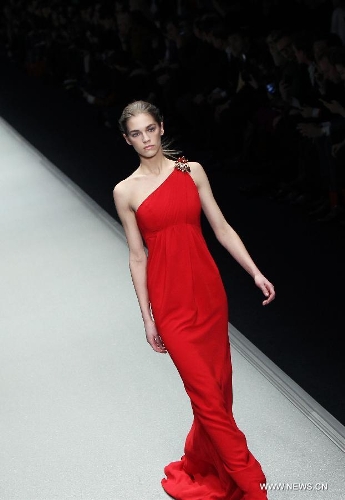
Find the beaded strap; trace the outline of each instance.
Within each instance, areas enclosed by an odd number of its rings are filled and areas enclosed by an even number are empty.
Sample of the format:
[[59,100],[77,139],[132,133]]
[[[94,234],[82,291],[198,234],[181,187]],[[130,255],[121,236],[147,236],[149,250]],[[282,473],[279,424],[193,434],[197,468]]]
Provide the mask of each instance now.
[[190,172],[191,170],[188,164],[188,160],[183,156],[180,156],[175,162],[175,168],[183,172]]

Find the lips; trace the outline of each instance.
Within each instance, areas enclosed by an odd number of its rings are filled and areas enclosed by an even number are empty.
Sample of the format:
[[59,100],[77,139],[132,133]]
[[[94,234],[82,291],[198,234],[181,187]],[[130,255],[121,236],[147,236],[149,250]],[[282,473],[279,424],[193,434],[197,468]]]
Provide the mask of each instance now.
[[150,145],[143,148],[146,150],[153,148],[155,147],[152,145]]

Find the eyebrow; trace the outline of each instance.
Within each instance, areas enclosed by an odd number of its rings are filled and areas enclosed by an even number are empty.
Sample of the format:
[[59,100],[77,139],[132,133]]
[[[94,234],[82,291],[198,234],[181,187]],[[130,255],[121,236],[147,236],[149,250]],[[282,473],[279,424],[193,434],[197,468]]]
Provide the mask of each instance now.
[[[147,126],[146,125],[146,129],[150,128],[150,127],[158,125],[155,123],[153,123],[151,124]],[[129,131],[129,134],[135,132],[139,132],[141,131],[134,129],[136,130],[133,130]]]

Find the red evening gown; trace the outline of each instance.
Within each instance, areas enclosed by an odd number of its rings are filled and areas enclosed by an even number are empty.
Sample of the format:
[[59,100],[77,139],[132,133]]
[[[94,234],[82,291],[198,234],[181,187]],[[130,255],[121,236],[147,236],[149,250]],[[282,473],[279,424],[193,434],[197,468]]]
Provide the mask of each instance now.
[[147,284],[153,314],[158,332],[179,372],[192,405],[194,420],[185,442],[184,455],[181,460],[169,464],[164,470],[166,477],[162,481],[162,486],[169,495],[177,500],[267,500],[267,493],[259,487],[266,479],[259,463],[248,449],[245,435],[236,425],[232,412],[232,374],[231,357],[228,333],[228,315],[227,298],[217,266],[210,254],[202,234],[200,224],[201,205],[196,185],[188,172],[175,168],[168,178],[142,202],[136,213],[137,223],[148,249]]

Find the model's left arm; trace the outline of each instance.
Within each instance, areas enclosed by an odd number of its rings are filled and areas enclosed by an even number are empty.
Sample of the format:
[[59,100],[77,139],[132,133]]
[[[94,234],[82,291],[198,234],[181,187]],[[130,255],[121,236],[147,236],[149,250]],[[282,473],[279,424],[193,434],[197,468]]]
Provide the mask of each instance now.
[[190,162],[191,174],[199,192],[202,208],[218,240],[232,256],[253,278],[256,284],[262,291],[266,298],[263,302],[263,306],[269,304],[275,297],[274,287],[259,270],[250,256],[239,236],[227,222],[214,198],[206,173],[199,163]]

